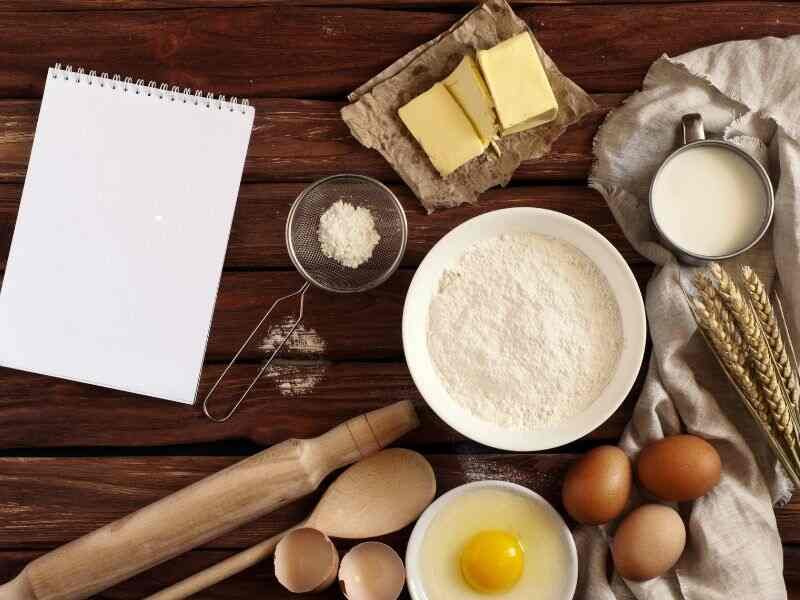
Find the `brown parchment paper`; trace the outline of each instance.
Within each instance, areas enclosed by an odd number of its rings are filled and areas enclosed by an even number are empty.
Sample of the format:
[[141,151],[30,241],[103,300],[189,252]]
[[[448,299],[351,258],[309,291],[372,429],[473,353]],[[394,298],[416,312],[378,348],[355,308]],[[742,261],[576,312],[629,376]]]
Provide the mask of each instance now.
[[505,0],[489,0],[467,14],[444,33],[408,53],[348,96],[352,103],[342,109],[341,114],[354,136],[365,146],[381,153],[416,195],[429,213],[437,209],[476,202],[480,193],[496,185],[506,185],[521,162],[543,156],[566,128],[597,107],[594,101],[577,85],[561,73],[531,34],[559,104],[558,118],[548,124],[498,140],[499,154],[490,147],[482,156],[477,157],[443,179],[434,168],[424,152],[404,126],[397,113],[400,107],[448,75],[466,54],[489,48],[506,39],[529,29],[525,22],[516,16]]

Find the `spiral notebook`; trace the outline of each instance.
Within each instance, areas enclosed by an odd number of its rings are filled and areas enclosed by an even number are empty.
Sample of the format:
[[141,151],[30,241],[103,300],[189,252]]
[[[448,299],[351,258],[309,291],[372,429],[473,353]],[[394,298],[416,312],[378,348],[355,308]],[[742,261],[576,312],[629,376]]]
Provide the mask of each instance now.
[[0,291],[0,365],[185,403],[195,399],[255,110],[246,103],[145,81],[57,67],[49,70],[7,266]]

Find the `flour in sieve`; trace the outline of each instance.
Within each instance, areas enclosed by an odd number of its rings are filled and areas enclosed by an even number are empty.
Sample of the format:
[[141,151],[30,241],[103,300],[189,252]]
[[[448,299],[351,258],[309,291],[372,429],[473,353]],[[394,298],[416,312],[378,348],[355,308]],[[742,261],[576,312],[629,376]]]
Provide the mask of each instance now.
[[442,382],[453,399],[479,418],[509,429],[533,429],[555,425],[585,409],[599,396],[611,378],[620,356],[623,340],[620,310],[605,276],[587,256],[571,244],[540,235],[523,233],[504,235],[481,242],[468,249],[442,277],[429,309],[427,341],[429,352]]
[[374,249],[380,241],[380,236],[377,231],[371,211],[367,208],[358,206],[340,200],[333,203],[321,216],[318,231],[318,237],[322,253],[327,257],[333,259],[343,266],[356,269],[371,258]]

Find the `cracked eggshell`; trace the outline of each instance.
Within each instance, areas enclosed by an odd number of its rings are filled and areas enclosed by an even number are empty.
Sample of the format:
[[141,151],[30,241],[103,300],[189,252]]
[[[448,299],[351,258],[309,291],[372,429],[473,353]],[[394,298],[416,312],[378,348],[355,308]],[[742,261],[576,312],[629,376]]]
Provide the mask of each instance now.
[[364,542],[354,547],[343,557],[339,571],[339,582],[343,593],[348,600],[396,600],[403,590],[405,578],[405,570],[403,562],[399,555],[390,547],[380,542]]
[[314,528],[300,528],[290,532],[280,540],[275,549],[275,574],[278,581],[289,591],[295,593],[319,592],[327,588],[335,581],[339,562],[338,552],[328,536]]

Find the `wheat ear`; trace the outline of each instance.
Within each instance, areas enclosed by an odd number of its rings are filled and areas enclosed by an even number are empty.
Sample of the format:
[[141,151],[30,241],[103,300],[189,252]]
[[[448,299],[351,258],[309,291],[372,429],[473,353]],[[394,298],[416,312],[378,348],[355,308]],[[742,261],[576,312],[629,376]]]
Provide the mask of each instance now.
[[[696,319],[706,335],[726,369],[761,422],[762,426],[772,431],[770,413],[766,406],[760,389],[755,381],[745,353],[741,349],[741,345],[735,341],[726,326],[722,324],[721,312],[728,313],[712,286],[707,292],[695,283],[702,298],[693,298],[693,306]],[[719,301],[719,305],[716,304],[715,299]]]
[[[702,273],[698,273],[695,277],[694,282],[700,296],[705,302],[707,307],[712,308],[714,313],[717,317],[723,329],[730,339],[730,341],[740,352],[743,347],[741,334],[730,312],[726,307],[719,293],[709,278]],[[741,353],[746,362],[746,354]]]
[[780,432],[796,461],[800,462],[796,452],[797,440],[795,433],[794,421],[790,412],[788,402],[771,357],[768,345],[760,330],[753,310],[743,297],[740,291],[729,275],[720,265],[713,263],[710,268],[718,284],[718,290],[725,306],[731,313],[741,332],[747,348],[751,364],[758,379],[762,386],[764,397],[770,409],[774,426]]
[[742,271],[742,276],[756,316],[769,345],[779,375],[795,410],[800,409],[800,388],[790,359],[786,349],[775,312],[763,283],[756,273],[748,266],[743,266]]

